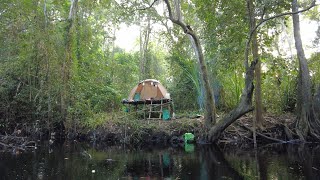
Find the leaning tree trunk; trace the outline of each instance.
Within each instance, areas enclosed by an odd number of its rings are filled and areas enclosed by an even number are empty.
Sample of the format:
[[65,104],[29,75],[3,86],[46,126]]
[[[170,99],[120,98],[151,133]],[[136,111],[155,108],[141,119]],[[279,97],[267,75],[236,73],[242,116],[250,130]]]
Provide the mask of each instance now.
[[[297,110],[298,116],[297,114],[296,129],[298,135],[299,135],[300,139],[304,140],[310,131],[310,122],[314,121],[314,116],[312,104],[311,83],[308,66],[307,61],[305,56],[301,38],[300,29],[299,14],[292,14],[293,24],[294,36],[295,42],[295,46],[297,51],[297,55],[299,63],[298,85],[297,90]],[[298,5],[297,0],[292,0],[292,11],[294,12],[298,11]]]
[[189,35],[190,39],[192,40],[195,47],[195,52],[197,56],[198,60],[198,63],[200,67],[200,74],[203,87],[204,85],[205,95],[205,124],[208,129],[214,124],[216,123],[215,110],[213,91],[210,85],[206,64],[204,58],[204,57],[199,39],[195,33],[191,28],[191,27],[183,22],[181,17],[180,8],[180,1],[178,0],[176,1],[175,6],[176,16],[178,17],[174,17],[171,6],[169,0],[164,0],[165,4],[166,3],[169,14],[169,18],[174,24],[178,25],[183,29],[185,33]]
[[223,131],[236,120],[245,114],[253,110],[252,103],[252,99],[254,87],[253,83],[254,77],[254,71],[257,60],[253,60],[255,61],[252,61],[251,66],[247,69],[245,79],[245,88],[243,89],[241,97],[240,102],[237,107],[223,117],[223,119],[219,121],[210,129],[209,134],[209,141],[211,142],[215,142],[220,136]]
[[[240,102],[234,109],[224,116],[222,120],[221,120],[210,129],[209,134],[209,142],[213,142],[217,141],[223,131],[230,125],[239,118],[245,114],[253,110],[252,103],[252,99],[254,87],[253,83],[254,79],[254,74],[258,61],[257,44],[253,41],[256,37],[256,30],[261,24],[256,25],[254,18],[253,1],[249,0],[247,2],[248,7],[248,11],[250,22],[250,30],[248,38],[246,45],[245,58],[244,62],[246,71],[245,82],[245,86],[243,90],[241,95]],[[253,38],[252,47],[253,45],[253,53],[254,59],[251,64],[249,68],[249,55],[250,43]],[[254,128],[255,126],[255,119],[254,121]],[[255,129],[254,131],[254,138],[255,136]],[[255,145],[256,147],[256,140]]]

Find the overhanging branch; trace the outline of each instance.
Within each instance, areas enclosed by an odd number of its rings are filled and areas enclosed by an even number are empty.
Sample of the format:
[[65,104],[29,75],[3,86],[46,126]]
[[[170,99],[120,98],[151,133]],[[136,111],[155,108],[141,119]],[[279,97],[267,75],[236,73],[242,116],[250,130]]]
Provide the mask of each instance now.
[[164,0],[165,4],[166,3],[169,15],[169,19],[175,24],[179,25],[184,31],[185,33],[190,35],[194,37],[195,36],[191,29],[190,28],[189,29],[187,25],[178,18],[179,19],[175,19],[173,15],[171,6],[169,2],[169,0]]
[[307,11],[316,6],[316,0],[313,0],[311,4],[307,8],[294,12],[288,12],[280,14],[264,19],[263,19],[252,29],[250,33],[247,41],[246,44],[245,61],[246,59],[245,64],[247,70],[248,67],[248,59],[249,49],[249,45],[251,41],[252,37],[254,33],[263,23],[276,18],[282,17],[288,15],[296,14],[301,13]]
[[148,7],[140,8],[136,9],[139,10],[146,10],[152,8],[154,5],[158,0],[154,0]]
[[292,12],[288,12],[277,15],[264,19],[261,20],[250,33],[249,41],[250,39],[251,41],[252,35],[255,31],[256,31],[258,27],[262,25],[264,22],[277,18],[288,15],[296,14],[301,13],[307,11],[316,6],[316,1],[314,0],[313,1],[310,6],[305,9],[299,10],[301,11]]

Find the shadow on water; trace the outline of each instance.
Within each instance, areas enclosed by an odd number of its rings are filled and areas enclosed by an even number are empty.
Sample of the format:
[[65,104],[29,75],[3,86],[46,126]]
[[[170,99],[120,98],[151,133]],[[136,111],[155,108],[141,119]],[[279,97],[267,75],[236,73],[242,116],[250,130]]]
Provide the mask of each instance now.
[[292,170],[295,171],[299,172],[298,176],[302,176],[307,179],[320,179],[320,145],[314,146],[310,146],[306,144],[302,144],[300,145],[292,145],[288,146],[288,151],[287,149],[288,155],[288,160],[291,162]]
[[220,178],[227,179],[243,179],[242,175],[239,174],[229,163],[224,157],[223,153],[220,150],[217,146],[205,146],[200,149],[201,162],[202,161],[201,167],[201,174],[200,178],[203,179],[222,179]]
[[79,180],[84,179],[191,179],[209,180],[214,179],[316,179],[320,176],[320,150],[319,146],[301,145],[282,145],[261,147],[257,151],[249,150],[224,149],[223,152],[216,146],[206,146],[182,145],[177,147],[133,149],[129,149],[122,146],[110,146],[83,144],[66,142],[52,146],[44,144],[38,149],[32,152],[15,155],[8,153],[0,153],[0,179],[8,180],[13,179],[75,179]]
[[320,145],[304,144],[277,144],[275,145],[269,145],[261,147],[256,150],[227,150],[224,155],[231,166],[245,179],[258,179],[262,180],[273,179],[320,179]]

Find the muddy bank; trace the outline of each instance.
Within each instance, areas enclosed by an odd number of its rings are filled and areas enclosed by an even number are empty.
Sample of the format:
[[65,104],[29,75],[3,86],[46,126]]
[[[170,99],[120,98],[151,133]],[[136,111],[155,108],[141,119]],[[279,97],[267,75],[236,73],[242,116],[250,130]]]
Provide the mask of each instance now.
[[[114,143],[124,143],[132,145],[132,146],[144,144],[160,144],[167,145],[181,143],[183,140],[182,136],[186,133],[194,133],[196,143],[204,144],[209,143],[205,141],[203,117],[199,116],[193,117],[185,117],[169,121],[155,120],[150,121],[144,120],[135,120],[137,119],[118,121],[111,121],[102,126],[99,127],[94,130],[84,131],[76,135],[77,139],[88,141]],[[257,143],[261,145],[272,143],[300,143],[298,137],[294,132],[294,128],[295,116],[292,114],[286,114],[279,116],[269,114],[264,116],[265,120],[262,127],[256,129],[256,135]],[[234,146],[246,148],[251,148],[253,145],[253,131],[252,122],[253,120],[251,114],[240,118],[223,132],[216,144]],[[315,141],[312,139],[308,139],[309,142]],[[74,137],[75,135],[69,136],[70,137]]]
[[203,122],[199,119],[190,119],[182,118],[168,121],[156,120],[138,120],[134,119],[125,121],[109,122],[104,125],[97,128],[93,130],[83,131],[80,133],[74,134],[69,132],[66,139],[73,139],[74,137],[79,140],[95,142],[102,142],[112,144],[116,144],[123,143],[134,146],[158,144],[166,145],[175,144],[183,142],[183,135],[186,133],[191,133],[198,137],[202,136],[203,130]]
[[[284,114],[279,116],[270,114],[264,116],[264,121],[261,127],[256,127],[256,139],[258,146],[264,145],[272,143],[287,144],[291,144],[302,143],[298,136],[295,132],[295,124],[296,116],[293,114]],[[235,146],[239,148],[252,148],[254,141],[254,129],[252,125],[253,119],[254,118],[250,115],[244,116],[240,118],[234,123],[228,127],[220,137],[217,143],[226,145],[231,146]],[[311,137],[310,137],[305,141],[311,143],[317,142],[317,140]]]
[[[59,122],[54,129],[50,130],[44,128],[40,130],[27,132],[22,128],[16,128],[12,134],[6,134],[0,135],[0,150],[4,151],[9,149],[11,151],[17,149],[24,151],[30,148],[36,148],[38,142],[47,140],[51,143],[67,140],[72,141],[83,141],[99,143],[114,144],[127,144],[131,146],[158,145],[176,145],[183,142],[183,135],[186,133],[191,133],[195,135],[195,143],[206,144],[204,131],[204,124],[202,116],[197,116],[193,118],[181,118],[167,121],[159,120],[118,119],[111,120],[100,126],[92,129],[86,128],[77,128],[77,131],[66,128]],[[258,145],[262,145],[270,143],[299,143],[298,137],[294,134],[294,124],[295,116],[291,114],[286,114],[281,116],[269,115],[264,116],[265,121],[262,127],[256,130],[256,137]],[[216,144],[232,146],[239,148],[253,148],[253,139],[252,116],[248,115],[242,117],[226,129]],[[307,141],[313,141],[311,138]]]

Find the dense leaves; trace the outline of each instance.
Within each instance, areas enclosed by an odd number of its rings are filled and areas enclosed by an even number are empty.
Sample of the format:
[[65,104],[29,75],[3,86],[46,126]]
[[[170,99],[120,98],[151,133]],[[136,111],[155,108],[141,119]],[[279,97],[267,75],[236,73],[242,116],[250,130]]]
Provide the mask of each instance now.
[[[32,0],[28,1],[14,0],[1,0],[0,9],[0,128],[6,131],[12,130],[18,122],[32,124],[38,122],[51,129],[55,122],[62,121],[69,127],[77,125],[95,127],[105,115],[122,110],[121,100],[127,97],[131,88],[144,77],[158,79],[169,89],[177,112],[190,111],[202,111],[204,103],[203,93],[196,58],[189,40],[180,29],[168,21],[167,9],[160,0],[152,5],[153,1],[122,1],[100,0],[89,1],[65,0]],[[199,36],[202,44],[217,108],[222,111],[232,109],[238,104],[244,85],[244,59],[245,45],[248,38],[249,22],[245,1],[194,0],[190,1],[181,1],[181,12],[185,21]],[[266,111],[274,113],[281,113],[294,110],[296,106],[296,83],[298,71],[298,65],[292,45],[292,32],[289,16],[269,21],[258,29],[258,43],[261,48],[262,80],[263,105]],[[140,37],[137,37],[137,44],[141,47],[139,51],[126,51],[115,45],[115,34],[120,26],[125,24],[129,26],[134,24],[140,27]],[[257,22],[263,18],[267,18],[280,13],[290,11],[290,1],[278,0],[266,1],[254,1]],[[315,52],[319,44],[319,27],[308,59],[314,94],[320,82],[319,52]],[[319,9],[314,7],[304,18],[319,23]],[[141,70],[142,59],[144,67],[143,76]],[[125,36],[132,36],[129,31]],[[147,40],[145,32],[149,32]],[[73,16],[70,20],[71,9]]]

